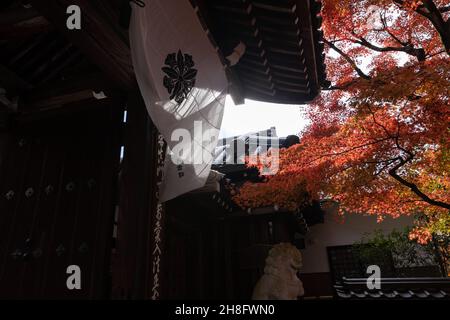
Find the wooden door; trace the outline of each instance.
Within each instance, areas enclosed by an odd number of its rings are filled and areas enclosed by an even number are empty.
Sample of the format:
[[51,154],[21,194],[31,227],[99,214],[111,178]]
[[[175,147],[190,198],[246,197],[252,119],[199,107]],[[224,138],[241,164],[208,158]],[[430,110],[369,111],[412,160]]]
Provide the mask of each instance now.
[[[121,107],[107,99],[93,103],[92,107],[66,115],[14,125],[14,129],[0,134],[0,298],[49,298],[66,299],[89,298],[104,298],[109,297],[110,260],[113,220],[116,198],[117,177],[120,160],[120,129],[122,125]],[[79,265],[81,273],[81,289],[68,290],[66,281],[69,276],[66,272],[69,265]]]

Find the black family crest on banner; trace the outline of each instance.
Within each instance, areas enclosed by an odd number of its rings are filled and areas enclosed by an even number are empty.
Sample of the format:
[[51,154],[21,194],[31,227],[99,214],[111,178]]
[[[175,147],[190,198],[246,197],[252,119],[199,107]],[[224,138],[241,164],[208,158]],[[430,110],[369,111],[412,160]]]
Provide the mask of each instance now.
[[163,79],[163,84],[170,95],[170,100],[174,99],[177,103],[181,104],[185,100],[195,84],[197,72],[198,70],[194,68],[195,64],[191,55],[185,53],[184,55],[179,49],[178,53],[174,53],[168,54],[165,60],[165,66],[160,69],[166,74]]

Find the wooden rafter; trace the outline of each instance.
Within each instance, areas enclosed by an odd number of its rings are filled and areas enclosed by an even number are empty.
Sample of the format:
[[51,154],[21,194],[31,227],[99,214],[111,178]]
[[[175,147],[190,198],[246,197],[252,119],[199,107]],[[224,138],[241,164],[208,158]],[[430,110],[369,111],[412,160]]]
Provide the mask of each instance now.
[[320,89],[320,85],[324,78],[323,58],[321,54],[323,48],[320,43],[320,7],[312,0],[281,0],[277,1],[263,0],[243,0],[235,1],[211,0],[205,1],[206,9],[211,17],[211,29],[217,43],[224,44],[240,41],[246,44],[246,52],[237,65],[233,68],[241,79],[246,97],[263,101],[285,103],[302,103],[311,101],[317,94]]
[[[98,66],[118,84],[124,89],[132,89],[136,87],[136,83],[133,71],[129,47],[124,38],[116,32],[117,26],[113,26],[108,18],[93,5],[91,1],[83,0],[33,0],[32,5],[53,24],[56,29],[61,32],[93,63]],[[77,5],[81,8],[82,16],[82,25],[81,30],[68,30],[66,26],[66,20],[68,16],[65,11],[69,5]]]
[[45,18],[41,16],[39,12],[33,8],[28,8],[21,6],[5,9],[0,12],[0,39],[4,40],[13,39],[17,39],[23,37],[27,37],[44,32],[48,31],[51,27],[50,23]]
[[[245,93],[242,81],[234,68],[226,68],[226,72],[229,83],[229,92],[232,98],[235,105],[239,105],[245,103]],[[195,0],[194,2],[198,8],[202,17],[209,29],[213,28],[214,26],[210,12],[207,8],[207,0]],[[225,8],[225,10],[233,12],[235,16],[244,16],[245,18],[246,13],[249,9],[241,6],[239,1],[228,1],[225,6],[221,6]],[[234,32],[230,28],[229,32]],[[214,33],[214,29],[210,31]],[[242,27],[239,29],[243,29]]]
[[32,88],[32,85],[30,84],[19,76],[16,73],[5,66],[0,64],[0,86],[4,88],[9,94],[17,94]]
[[103,90],[107,97],[115,96],[120,91],[116,90],[114,84],[109,81],[102,73],[91,73],[72,77],[64,80],[34,89],[30,90],[22,96],[19,105],[19,112],[37,112],[45,110],[52,110],[60,108],[65,108],[66,105],[86,100],[94,100],[94,92],[98,93]]

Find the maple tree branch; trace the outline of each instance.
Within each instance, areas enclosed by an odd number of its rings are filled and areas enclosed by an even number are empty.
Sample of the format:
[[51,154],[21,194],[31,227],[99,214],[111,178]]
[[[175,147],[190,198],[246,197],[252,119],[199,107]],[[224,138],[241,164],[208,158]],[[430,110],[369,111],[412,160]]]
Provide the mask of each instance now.
[[366,47],[372,50],[379,52],[404,52],[412,56],[416,57],[418,61],[426,61],[426,51],[422,48],[415,48],[411,42],[401,40],[390,31],[387,25],[386,19],[384,14],[380,13],[380,18],[382,22],[383,26],[383,30],[376,30],[379,31],[384,31],[388,33],[395,41],[401,45],[400,47],[386,46],[388,47],[381,47],[373,44],[368,41],[363,37],[358,36],[353,30],[352,32],[353,36],[359,40],[351,40],[352,42]]
[[416,57],[418,61],[425,61],[426,55],[426,54],[423,48],[414,48],[413,45],[409,44],[405,45],[401,47],[391,47],[393,46],[381,47],[377,46],[371,43],[364,38],[362,37],[358,37],[359,40],[352,40],[352,43],[353,42],[371,49],[372,50],[379,52],[393,52],[391,51],[400,52],[404,52],[412,56]]
[[345,90],[347,89],[357,81],[355,80],[351,80],[342,85],[338,85],[326,87],[324,87],[321,89],[325,91],[340,90]]
[[450,55],[450,19],[445,21],[440,11],[435,4],[433,0],[423,0],[423,4],[429,13],[429,14],[423,16],[427,17],[436,29],[440,36],[448,55]]
[[369,164],[375,164],[388,163],[390,164],[396,161],[397,161],[397,157],[393,158],[392,158],[385,160],[379,160],[369,161],[365,161],[362,163]]
[[432,54],[428,54],[427,57],[428,58],[435,57],[433,56],[439,55],[446,52],[445,50],[442,50],[437,52]]
[[432,205],[440,207],[447,209],[450,209],[450,204],[440,201],[432,199],[425,194],[419,189],[417,185],[402,178],[396,171],[414,158],[410,155],[405,159],[399,157],[396,159],[400,162],[398,164],[389,170],[389,174],[396,180],[403,185],[407,187],[414,193],[426,202]]
[[346,41],[350,41],[352,39],[346,38],[340,38],[342,39],[328,40],[329,42],[334,44],[335,43]]
[[370,80],[372,78],[371,77],[364,73],[356,64],[350,57],[349,55],[345,53],[335,45],[335,44],[324,38],[323,41],[331,48],[342,56],[352,67],[357,73],[360,77],[366,80]]
[[371,108],[369,104],[366,104],[367,107],[371,115],[374,122],[377,126],[381,127],[388,137],[388,138],[393,139],[397,139],[397,145],[398,143],[398,133],[397,136],[393,136],[388,130],[388,129],[376,120],[375,113]]
[[425,200],[421,199],[407,199],[403,200],[400,200],[400,203],[404,203],[419,202],[425,202]]
[[358,149],[361,148],[363,148],[372,145],[392,139],[392,137],[384,137],[386,138],[376,139],[374,140],[357,146],[341,151],[342,152],[324,154],[311,161],[312,162],[319,160],[326,157],[337,156],[339,156]]
[[[421,5],[415,9],[416,12],[429,20],[439,34],[442,42],[448,55],[450,56],[450,19],[444,20],[441,11],[437,7],[433,0],[423,0]],[[393,0],[397,5],[404,6],[404,0]]]
[[399,140],[400,136],[399,133],[400,129],[400,125],[398,125],[397,129],[397,133],[395,137],[395,139],[396,147],[400,150],[407,154],[408,154],[408,159],[409,157],[411,161],[414,157],[414,154],[410,151],[406,149],[401,146],[400,145]]
[[390,31],[387,25],[387,23],[386,18],[384,13],[380,13],[380,18],[384,29],[380,30],[381,31],[385,31],[396,41],[401,45],[404,46],[408,45],[408,42],[403,41],[401,40]]
[[397,160],[395,159],[388,159],[390,160],[382,161],[378,162],[378,164],[385,163],[375,174],[375,176],[378,176],[379,175],[394,162]]
[[450,11],[450,5],[446,5],[448,6],[440,7],[438,10],[440,11],[438,12],[445,13]]

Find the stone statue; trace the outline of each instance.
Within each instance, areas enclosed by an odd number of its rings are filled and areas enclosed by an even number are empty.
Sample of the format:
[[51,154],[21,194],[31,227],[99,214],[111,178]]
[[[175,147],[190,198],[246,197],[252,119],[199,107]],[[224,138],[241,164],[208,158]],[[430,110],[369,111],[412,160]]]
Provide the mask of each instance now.
[[253,300],[295,300],[299,297],[304,295],[304,291],[303,284],[297,276],[297,273],[302,265],[302,257],[300,252],[296,247],[289,243],[281,243],[272,247],[269,252],[268,256],[265,261],[264,275],[258,281],[254,289],[252,297]]

